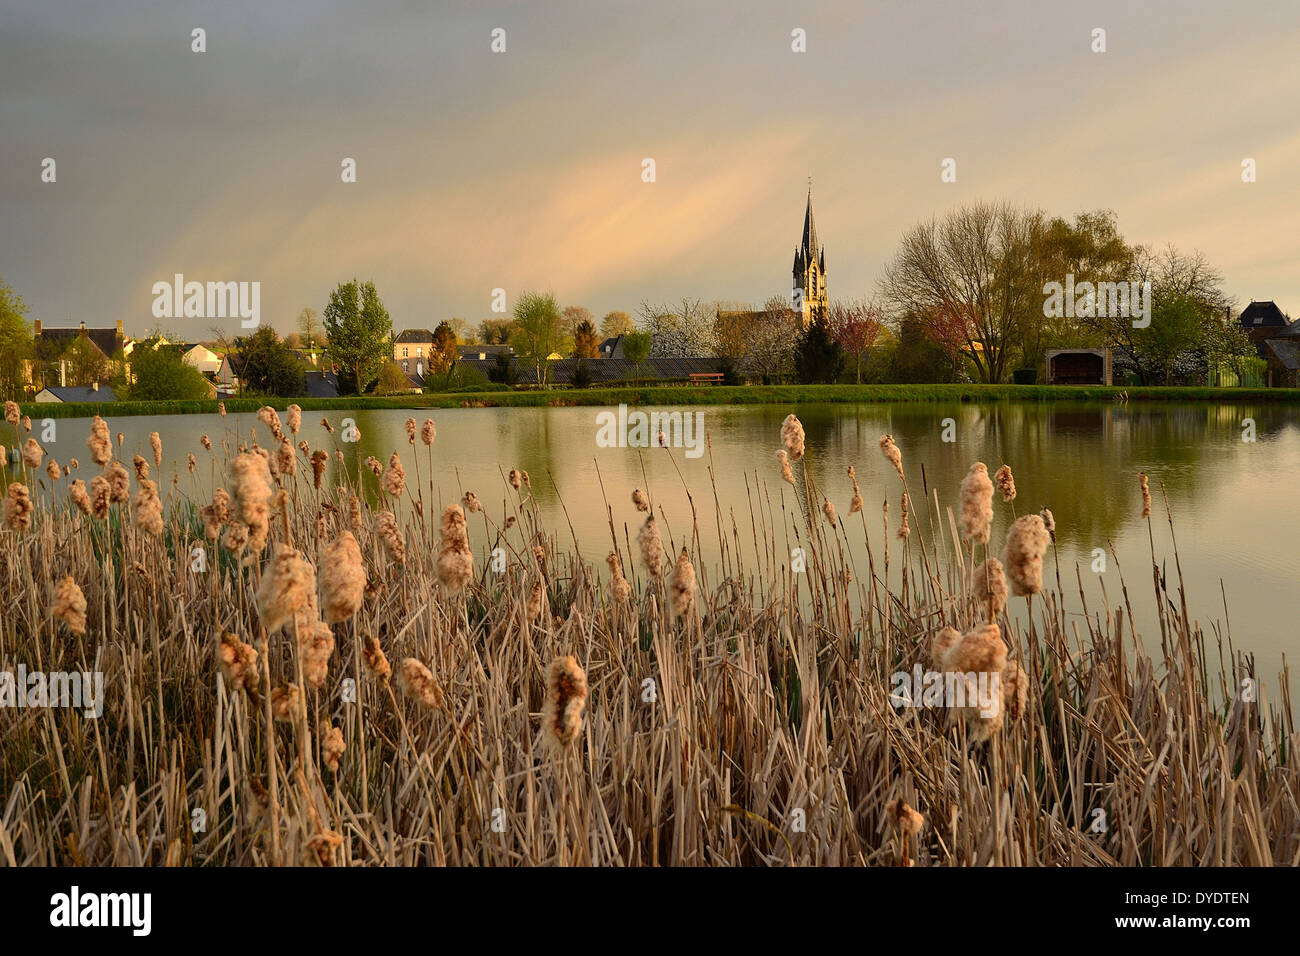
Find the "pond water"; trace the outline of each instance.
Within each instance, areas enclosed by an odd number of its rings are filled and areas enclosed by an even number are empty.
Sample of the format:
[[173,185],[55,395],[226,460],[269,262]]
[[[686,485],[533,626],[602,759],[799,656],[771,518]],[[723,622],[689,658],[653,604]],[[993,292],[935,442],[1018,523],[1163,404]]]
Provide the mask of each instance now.
[[[513,467],[528,470],[545,525],[567,543],[570,523],[584,556],[601,564],[611,545],[606,500],[612,505],[619,539],[634,538],[639,520],[628,496],[634,487],[649,490],[668,535],[679,544],[690,531],[692,494],[704,562],[718,551],[717,517],[730,537],[733,516],[749,569],[755,566],[750,516],[761,489],[792,528],[801,508],[774,459],[782,418],[796,410],[807,432],[807,469],[818,487],[829,494],[844,521],[859,569],[866,569],[862,523],[847,516],[851,491],[845,468],[854,464],[866,504],[867,534],[879,565],[884,543],[880,506],[888,498],[892,539],[899,508],[899,479],[879,452],[878,437],[891,432],[902,451],[917,520],[929,540],[928,518],[921,503],[922,480],[944,509],[956,507],[958,485],[973,460],[1014,468],[1020,515],[1047,505],[1054,513],[1067,610],[1081,612],[1076,563],[1091,612],[1104,610],[1103,585],[1113,607],[1123,602],[1114,548],[1148,649],[1158,649],[1147,524],[1141,517],[1138,471],[1151,477],[1156,552],[1175,588],[1173,548],[1159,488],[1168,494],[1190,611],[1206,629],[1227,617],[1236,647],[1255,653],[1261,677],[1274,689],[1284,656],[1295,647],[1300,610],[1300,407],[1199,404],[903,404],[702,407],[659,411],[699,412],[712,449],[695,458],[684,449],[602,447],[600,408],[495,408],[335,411],[324,413],[336,429],[332,436],[319,424],[322,413],[305,413],[302,434],[313,448],[343,449],[353,474],[367,456],[401,455],[412,488],[418,483],[437,509],[471,489],[498,518],[509,492],[503,476]],[[110,429],[125,435],[122,457],[148,452],[148,434],[158,430],[164,445],[163,477],[180,472],[179,492],[210,495],[214,469],[198,438],[207,433],[216,444],[253,433],[255,416],[235,414],[109,418]],[[78,476],[89,479],[88,420],[59,419],[56,441],[43,443],[61,464],[74,456],[84,463]],[[428,449],[408,446],[403,424],[409,416],[438,423],[430,476]],[[1011,516],[998,499],[993,540],[998,551]],[[339,443],[343,418],[353,418],[361,432],[358,443]],[[194,476],[186,474],[185,456],[192,451],[201,463]],[[1106,572],[1093,571],[1096,549],[1105,550]],[[1254,420],[1254,441],[1243,440],[1243,419]],[[256,425],[258,441],[270,444],[265,428]]]

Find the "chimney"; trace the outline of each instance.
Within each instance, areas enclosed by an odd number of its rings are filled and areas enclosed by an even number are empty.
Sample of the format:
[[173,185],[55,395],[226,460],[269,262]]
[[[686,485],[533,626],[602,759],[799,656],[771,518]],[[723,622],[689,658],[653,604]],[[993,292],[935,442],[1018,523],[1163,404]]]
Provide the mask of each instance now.
[[116,335],[119,341],[125,338],[124,337],[123,320],[116,320]]
[[34,337],[40,337],[42,332],[42,323],[40,319],[36,319],[34,322]]
[[59,381],[60,387],[66,387],[66,361],[61,359],[59,363]]
[[86,330],[86,326],[83,320],[79,325],[80,333],[84,334]]

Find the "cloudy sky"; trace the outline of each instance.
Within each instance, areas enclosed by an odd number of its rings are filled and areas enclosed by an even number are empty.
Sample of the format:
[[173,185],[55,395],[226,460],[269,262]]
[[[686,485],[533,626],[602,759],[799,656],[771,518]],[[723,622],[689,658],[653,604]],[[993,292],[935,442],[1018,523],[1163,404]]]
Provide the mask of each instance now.
[[[303,305],[322,309],[335,282],[354,276],[375,280],[398,328],[489,317],[492,290],[552,289],[561,301],[603,312],[683,295],[755,302],[787,289],[810,175],[833,296],[869,295],[904,229],[966,200],[1003,198],[1058,214],[1109,206],[1129,240],[1203,251],[1241,302],[1271,298],[1300,315],[1300,68],[1300,4],[1292,2],[1104,2],[864,0],[843,3],[591,2],[159,2],[4,0],[0,18],[0,274],[47,324],[124,322],[137,335],[153,325],[151,284],[181,271],[189,280],[261,281],[263,319],[286,331]],[[165,323],[183,337],[205,336],[213,322],[195,319]],[[358,183],[340,182],[342,158],[356,158]],[[957,159],[957,183],[940,182],[942,158]],[[1241,183],[1242,158],[1257,160],[1258,183]],[[43,158],[57,159],[57,183],[40,182]],[[207,53],[191,52],[193,28],[206,29]],[[807,53],[791,52],[792,29],[806,30]],[[1095,27],[1106,29],[1107,53],[1090,51]],[[506,53],[490,51],[492,29],[506,30]],[[642,183],[643,158],[656,159],[657,182]]]

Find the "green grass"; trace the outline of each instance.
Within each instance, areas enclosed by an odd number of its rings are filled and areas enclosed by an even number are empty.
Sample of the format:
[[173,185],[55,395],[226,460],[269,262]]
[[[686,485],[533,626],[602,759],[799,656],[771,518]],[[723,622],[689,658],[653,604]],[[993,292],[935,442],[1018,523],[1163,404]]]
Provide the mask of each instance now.
[[[906,384],[900,385],[833,385],[721,386],[690,386],[680,385],[510,391],[483,391],[383,397],[351,396],[332,398],[269,399],[258,397],[225,399],[228,412],[252,412],[266,403],[282,411],[294,402],[306,411],[340,409],[575,406],[636,405],[686,405],[927,402],[1058,401],[1112,401],[1122,393],[1132,402],[1159,401],[1233,403],[1300,403],[1300,389],[1179,387],[1139,387]],[[218,400],[201,401],[32,404],[22,406],[25,414],[41,418],[87,417],[97,414],[114,416],[216,413]]]

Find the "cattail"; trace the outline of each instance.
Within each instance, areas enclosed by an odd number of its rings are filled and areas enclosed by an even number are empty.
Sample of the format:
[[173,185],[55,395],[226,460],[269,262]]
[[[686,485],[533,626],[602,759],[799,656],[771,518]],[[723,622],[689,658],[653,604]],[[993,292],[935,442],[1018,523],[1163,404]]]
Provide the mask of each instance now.
[[223,488],[217,488],[214,494],[211,504],[200,508],[200,515],[205,527],[206,536],[214,541],[219,537],[221,528],[230,518],[230,498]]
[[389,511],[384,511],[375,516],[375,529],[389,558],[398,564],[404,564],[406,559],[406,547],[404,537],[393,513]]
[[399,683],[404,693],[411,696],[430,709],[439,709],[442,705],[442,690],[435,677],[425,665],[414,658],[407,658],[402,661],[399,671]]
[[152,431],[149,436],[149,441],[153,454],[155,467],[161,467],[162,455],[162,442],[158,431]]
[[231,489],[231,511],[232,519],[227,530],[227,548],[238,555],[244,546],[232,547],[239,539],[238,531],[231,537],[231,531],[236,527],[236,523],[245,527],[247,534],[244,544],[257,556],[264,550],[269,529],[269,501],[272,495],[271,480],[266,460],[263,456],[245,452],[238,455],[229,466],[229,482]]
[[201,444],[205,450],[210,451],[212,448],[212,443],[209,437],[205,434],[200,437]]
[[[360,532],[363,527],[363,518],[361,504],[359,498],[355,495],[351,495],[348,505],[349,521],[350,526],[354,532]],[[403,552],[404,557],[404,547]]]
[[5,525],[13,531],[24,531],[30,528],[33,507],[28,488],[23,483],[15,482],[8,486],[3,508]]
[[408,444],[415,445],[417,425],[414,418],[407,418],[404,424],[408,439]]
[[311,451],[309,443],[304,439],[299,441],[297,447],[305,457],[309,458]]
[[964,534],[973,544],[987,544],[991,533],[993,484],[989,478],[985,464],[981,462],[975,462],[960,484],[961,512],[960,522]]
[[313,475],[314,488],[319,489],[322,487],[322,481],[325,473],[328,460],[328,456],[323,450],[317,450],[312,453],[310,458]]
[[71,576],[65,576],[55,586],[53,615],[63,621],[73,635],[84,635],[86,628],[86,617],[87,603],[82,591]]
[[58,480],[62,477],[63,472],[55,459],[51,458],[46,465],[46,473],[52,482]]
[[504,527],[508,530],[513,527],[517,520],[516,516],[512,515],[508,515],[506,519]]
[[406,478],[404,469],[396,452],[394,452],[389,459],[388,467],[383,474],[383,483],[386,491],[393,497],[399,497],[405,489]]
[[19,424],[21,412],[17,403],[8,399],[5,403],[5,415],[7,423],[15,427]]
[[961,632],[950,626],[946,626],[934,637],[930,645],[929,660],[932,670],[943,670],[944,661],[948,652],[960,642],[962,638]]
[[888,816],[893,825],[905,834],[912,836],[919,834],[924,825],[924,817],[900,798],[889,804]]
[[[71,458],[69,461],[69,467],[73,470],[79,470],[79,462],[77,458]],[[0,459],[3,459],[3,455],[0,451]]]
[[223,633],[218,646],[218,661],[225,679],[232,691],[242,689],[256,700],[256,691],[260,681],[260,673],[257,666],[258,652],[252,645],[241,641],[239,637],[232,633]]
[[1002,561],[1014,596],[1024,596],[1040,593],[1042,587],[1042,559],[1051,540],[1041,517],[1035,514],[1021,517],[1014,522],[1008,531],[1002,557]]
[[1017,493],[1013,475],[1009,465],[1004,464],[995,472],[994,479],[1004,502],[1009,502],[1015,499]]
[[272,557],[263,570],[257,601],[259,617],[269,635],[296,618],[315,619],[316,576],[313,567],[297,550],[284,544],[277,544]]
[[116,438],[117,446],[120,448],[124,445],[124,434],[120,431],[116,433]]
[[69,497],[72,502],[83,515],[89,516],[92,511],[92,504],[83,480],[77,479],[72,484],[69,491]]
[[[963,635],[960,641],[948,651],[943,660],[942,670],[962,675],[964,683],[964,713],[967,718],[969,740],[977,744],[990,738],[1003,724],[1004,714],[1001,693],[1001,676],[1006,664],[1006,647],[997,624],[986,623]],[[1000,693],[994,704],[995,714],[981,713],[979,682],[981,673]]]
[[226,408],[224,402],[218,402],[218,412],[220,417],[226,417]]
[[834,527],[836,523],[836,511],[832,502],[828,499],[824,499],[822,507],[822,511],[830,525]]
[[366,575],[358,542],[352,533],[345,530],[321,552],[319,580],[322,598],[323,620],[332,623],[344,620],[356,613],[361,608],[366,582]]
[[1151,513],[1151,497],[1148,477],[1145,473],[1140,472],[1139,477],[1142,500],[1142,518],[1149,518]]
[[648,512],[650,507],[647,499],[643,492],[639,489],[634,489],[632,496],[632,501],[634,505],[639,512]]
[[430,446],[434,443],[436,436],[436,427],[433,419],[426,419],[421,429],[421,440],[425,446]]
[[1017,720],[1026,712],[1028,696],[1028,676],[1019,663],[1014,661],[1008,661],[1002,670],[1000,683],[1003,707],[1006,716],[1013,720]]
[[44,455],[44,451],[38,443],[33,439],[29,437],[24,444],[22,451],[22,457],[26,466],[32,469],[36,469],[40,467]]
[[109,481],[101,475],[93,478],[90,485],[90,494],[92,505],[92,512],[96,518],[103,519],[107,518],[112,501],[111,494],[111,486]]
[[514,490],[519,491],[522,483],[520,473],[518,470],[512,468],[509,473],[508,478],[509,483]]
[[339,769],[342,757],[346,749],[342,732],[338,726],[332,726],[321,735],[321,744],[320,751],[322,759],[330,771],[337,774]]
[[190,473],[194,473],[197,463],[195,456],[191,453],[187,455],[187,466]]
[[92,462],[101,467],[108,463],[113,454],[108,424],[97,414],[92,421],[91,428],[91,433],[87,440],[87,445],[90,450]]
[[363,655],[368,668],[379,680],[388,681],[392,672],[391,667],[385,655],[377,638],[373,636],[366,636],[363,647]]
[[332,435],[334,432],[334,427],[330,423],[327,418],[322,417],[320,424],[326,430],[328,434]]
[[1052,542],[1056,542],[1056,527],[1053,514],[1050,510],[1044,507],[1039,514],[1049,535]]
[[259,408],[256,414],[257,419],[265,425],[271,432],[277,442],[283,439],[283,435],[282,424],[277,411],[273,408],[269,406],[264,406]]
[[630,597],[631,587],[624,575],[620,558],[615,552],[610,552],[606,560],[611,572],[611,588],[614,599],[618,603],[623,603]]
[[104,473],[109,483],[111,500],[115,505],[129,501],[130,495],[130,475],[119,461],[114,460],[109,463]]
[[365,465],[373,474],[376,478],[380,478],[383,472],[383,466],[381,462],[373,456],[368,456],[365,461]]
[[296,404],[290,404],[287,409],[287,423],[291,432],[296,436],[301,426],[302,416],[302,410],[300,406]]
[[695,600],[696,588],[696,574],[685,547],[683,547],[670,575],[669,583],[671,600],[675,613],[682,618],[688,614]]
[[781,449],[776,452],[776,456],[780,466],[782,479],[793,486],[795,485],[796,481],[790,465],[789,456],[785,449]]
[[[31,417],[24,415],[21,423],[25,432],[30,433],[31,431]],[[119,434],[119,445],[121,444],[120,433]]]
[[971,595],[983,613],[986,609],[995,619],[1005,608],[1008,596],[1007,586],[1001,562],[997,558],[990,556],[976,567],[972,576]]
[[329,625],[322,621],[301,621],[296,628],[298,648],[305,682],[313,688],[318,689],[325,683],[328,675],[328,664],[335,647],[335,643],[332,631]]
[[536,622],[541,614],[543,603],[543,588],[540,580],[534,580],[531,586],[526,608],[525,621],[529,624]]
[[134,499],[132,512],[135,523],[140,529],[155,536],[162,535],[164,525],[162,513],[162,504],[155,483],[148,479],[141,479],[139,483],[139,489]]
[[522,482],[525,488],[531,492],[531,483],[529,473],[525,470],[521,469],[519,473]]
[[277,469],[282,474],[292,477],[296,474],[296,458],[293,446],[287,439],[282,439],[277,447],[276,458]]
[[858,483],[856,480],[856,474],[854,466],[850,465],[847,470],[848,475],[851,479],[853,490],[853,495],[851,499],[849,514],[856,514],[862,511],[863,507],[863,501]]
[[266,449],[254,444],[251,452],[263,459],[267,467],[267,472],[273,482],[278,482],[280,472],[278,455],[272,453]]
[[482,506],[475,493],[471,491],[467,491],[462,498],[462,504],[466,512],[473,513],[478,513],[482,511]]
[[440,525],[441,541],[437,564],[438,578],[446,589],[459,592],[473,577],[473,561],[469,543],[468,532],[462,507],[453,503],[444,510]]
[[300,689],[295,683],[290,683],[284,688],[274,688],[271,693],[271,707],[274,720],[286,722],[294,722],[305,715],[304,699]]
[[891,434],[886,434],[880,438],[879,443],[883,456],[893,465],[900,477],[900,479],[904,479],[904,473],[901,452],[897,446]]
[[661,537],[653,516],[649,515],[646,519],[638,535],[638,542],[643,563],[653,577],[658,577],[662,570],[664,558],[664,551]]
[[900,506],[900,526],[896,536],[900,539],[907,540],[910,536],[910,530],[909,519],[910,509],[909,496],[905,493],[901,495]]
[[141,455],[135,455],[133,459],[133,464],[137,480],[145,480],[149,478],[150,470],[148,463]]
[[784,419],[781,430],[781,437],[782,443],[791,461],[799,461],[805,454],[805,434],[803,426],[797,417],[792,413]]
[[554,659],[550,665],[542,715],[542,727],[545,740],[554,749],[562,751],[580,736],[582,725],[582,717],[588,691],[585,673],[572,655]]

